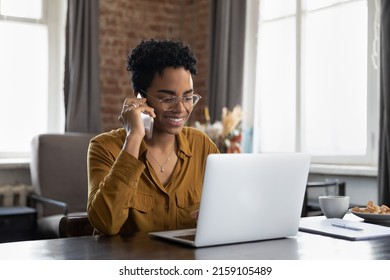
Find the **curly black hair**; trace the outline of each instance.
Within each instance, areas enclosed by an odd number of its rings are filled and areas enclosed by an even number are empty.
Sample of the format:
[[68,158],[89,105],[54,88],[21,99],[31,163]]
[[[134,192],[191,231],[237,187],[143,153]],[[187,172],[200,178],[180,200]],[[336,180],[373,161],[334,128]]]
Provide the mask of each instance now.
[[127,58],[127,70],[131,72],[131,78],[133,89],[138,92],[141,90],[146,91],[150,85],[156,73],[162,74],[164,69],[168,67],[183,67],[193,75],[197,75],[197,70],[196,66],[197,60],[190,48],[182,42],[170,40],[159,40],[151,39],[146,41],[144,40],[139,43],[130,53]]

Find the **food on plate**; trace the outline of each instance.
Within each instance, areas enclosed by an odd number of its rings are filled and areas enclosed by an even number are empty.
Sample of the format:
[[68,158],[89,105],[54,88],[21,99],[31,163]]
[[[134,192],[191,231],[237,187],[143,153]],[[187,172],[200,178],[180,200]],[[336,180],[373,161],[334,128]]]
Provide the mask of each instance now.
[[384,204],[380,206],[376,204],[372,201],[370,200],[364,208],[357,207],[357,206],[352,208],[351,211],[356,213],[360,213],[379,214],[385,214],[390,215],[390,208],[386,205],[384,205]]

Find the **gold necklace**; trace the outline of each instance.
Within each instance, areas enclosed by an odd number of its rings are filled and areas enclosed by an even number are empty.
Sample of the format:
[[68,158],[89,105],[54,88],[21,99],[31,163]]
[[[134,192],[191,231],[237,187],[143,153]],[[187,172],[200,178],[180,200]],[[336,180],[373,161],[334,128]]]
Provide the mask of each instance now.
[[148,149],[148,152],[150,152],[150,154],[154,160],[160,167],[160,171],[163,172],[164,172],[164,168],[165,166],[169,161],[170,160],[173,153],[175,149],[174,146],[171,153],[167,159],[164,163],[164,164],[161,165],[157,160],[153,153],[152,154],[151,150]]

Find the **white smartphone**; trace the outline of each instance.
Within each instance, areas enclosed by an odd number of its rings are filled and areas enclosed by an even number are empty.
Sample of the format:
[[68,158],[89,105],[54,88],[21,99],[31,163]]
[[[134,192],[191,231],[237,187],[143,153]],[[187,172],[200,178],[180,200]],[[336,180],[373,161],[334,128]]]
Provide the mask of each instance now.
[[151,139],[153,131],[154,119],[155,118],[153,118],[147,114],[141,113],[141,117],[142,117],[145,129],[145,131],[147,139]]
[[[141,113],[141,117],[142,117],[145,129],[145,131],[147,139],[151,139],[153,131],[154,119],[155,118],[153,118],[147,114]],[[138,92],[137,98],[142,98],[142,97]]]

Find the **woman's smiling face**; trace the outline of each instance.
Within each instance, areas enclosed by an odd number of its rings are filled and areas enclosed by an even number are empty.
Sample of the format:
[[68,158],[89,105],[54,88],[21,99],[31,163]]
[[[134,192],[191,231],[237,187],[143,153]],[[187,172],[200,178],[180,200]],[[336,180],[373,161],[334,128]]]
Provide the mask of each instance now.
[[181,97],[193,94],[193,80],[190,72],[182,67],[175,68],[169,67],[164,69],[162,75],[156,74],[150,86],[147,90],[147,94],[155,98],[149,98],[146,96],[148,105],[154,108],[154,111],[156,115],[154,122],[154,133],[159,133],[178,134],[180,132],[187,121],[193,109],[194,108],[186,109],[183,103],[179,100],[172,110],[168,111],[163,110],[160,102],[156,99]]

